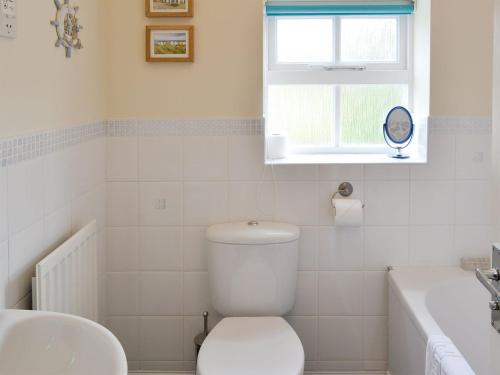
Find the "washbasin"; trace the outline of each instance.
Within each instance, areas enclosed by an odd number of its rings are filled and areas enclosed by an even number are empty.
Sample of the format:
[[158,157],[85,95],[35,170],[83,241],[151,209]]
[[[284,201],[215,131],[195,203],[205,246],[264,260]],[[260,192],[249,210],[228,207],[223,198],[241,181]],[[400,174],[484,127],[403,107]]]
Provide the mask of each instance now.
[[89,320],[71,315],[47,312],[12,310],[0,310],[0,375],[127,375],[127,363],[124,351],[118,340],[105,328]]

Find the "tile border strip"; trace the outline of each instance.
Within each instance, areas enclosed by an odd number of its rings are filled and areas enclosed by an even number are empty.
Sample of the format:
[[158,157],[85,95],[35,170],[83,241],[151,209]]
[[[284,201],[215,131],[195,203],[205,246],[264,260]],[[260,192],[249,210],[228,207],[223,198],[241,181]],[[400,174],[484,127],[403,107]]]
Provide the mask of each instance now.
[[[0,168],[24,161],[33,159],[68,147],[92,139],[105,136],[114,137],[139,136],[144,137],[167,136],[260,136],[264,134],[264,120],[260,118],[244,118],[240,119],[136,119],[110,120],[58,129],[37,132],[15,137],[0,139]],[[487,117],[443,117],[435,116],[428,119],[429,134],[468,134],[489,135],[492,131],[492,119]]]
[[105,136],[106,132],[105,122],[97,122],[93,123],[46,131],[37,132],[17,137],[13,137],[4,139],[0,139],[0,167],[4,167],[46,155],[86,141],[100,137]]

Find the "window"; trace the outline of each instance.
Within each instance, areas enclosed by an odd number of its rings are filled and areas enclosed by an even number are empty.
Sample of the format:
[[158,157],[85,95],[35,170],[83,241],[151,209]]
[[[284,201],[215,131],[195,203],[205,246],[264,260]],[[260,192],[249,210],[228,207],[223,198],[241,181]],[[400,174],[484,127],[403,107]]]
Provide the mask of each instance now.
[[361,15],[357,16],[275,16],[267,17],[266,93],[265,98],[267,132],[287,134],[295,153],[366,153],[379,152],[385,145],[382,132],[382,125],[389,110],[399,104],[411,108],[411,84],[409,24],[412,20],[409,15]]

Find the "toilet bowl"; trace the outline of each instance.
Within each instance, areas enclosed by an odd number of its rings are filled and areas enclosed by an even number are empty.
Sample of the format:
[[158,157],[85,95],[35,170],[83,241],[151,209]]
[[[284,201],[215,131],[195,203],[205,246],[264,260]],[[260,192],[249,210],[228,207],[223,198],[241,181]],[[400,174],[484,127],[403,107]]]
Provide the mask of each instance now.
[[282,317],[294,307],[297,280],[299,228],[290,224],[252,221],[248,223],[233,223],[216,225],[209,228],[206,232],[208,257],[209,285],[212,307],[224,317],[208,335],[200,350],[197,363],[197,375],[302,375],[304,368],[304,351],[301,341],[291,326]]
[[198,375],[302,375],[304,368],[304,353],[302,345],[297,335],[290,325],[282,317],[233,317],[223,319],[213,330],[209,335],[201,348],[198,359]]

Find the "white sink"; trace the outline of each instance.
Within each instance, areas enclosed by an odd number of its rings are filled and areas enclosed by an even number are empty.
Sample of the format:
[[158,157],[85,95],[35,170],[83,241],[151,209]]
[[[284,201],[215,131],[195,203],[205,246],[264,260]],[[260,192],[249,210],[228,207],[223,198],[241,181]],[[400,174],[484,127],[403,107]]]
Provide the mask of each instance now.
[[0,310],[0,375],[127,375],[127,363],[124,351],[117,339],[105,328],[91,321],[78,317],[64,314],[33,311],[7,310]]

